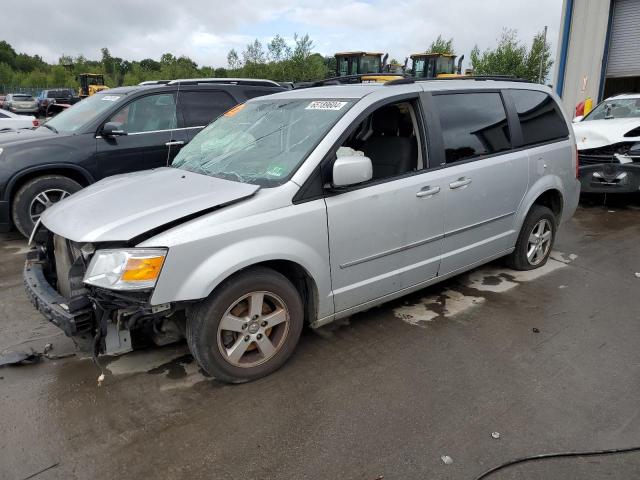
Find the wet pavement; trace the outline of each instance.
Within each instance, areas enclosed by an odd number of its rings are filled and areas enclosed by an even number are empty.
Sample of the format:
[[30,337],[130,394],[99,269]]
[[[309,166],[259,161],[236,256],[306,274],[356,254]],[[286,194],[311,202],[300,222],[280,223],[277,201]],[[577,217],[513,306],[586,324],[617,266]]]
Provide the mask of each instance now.
[[[552,259],[543,270],[525,273],[509,271],[497,262],[315,332],[306,330],[295,354],[285,367],[269,377],[249,384],[231,387],[203,377],[183,344],[134,352],[118,358],[102,358],[106,379],[100,388],[97,384],[99,372],[89,358],[74,357],[26,366],[0,368],[0,479],[21,479],[47,468],[37,479],[207,478],[224,479],[471,479],[491,467],[514,458],[541,453],[640,446],[640,277],[640,201],[602,204],[602,197],[584,201],[575,218],[561,229]],[[0,236],[0,351],[34,348],[40,352],[46,343],[53,343],[52,355],[73,352],[73,344],[34,311],[23,293],[21,273],[25,242],[10,234]],[[640,452],[623,455],[558,459],[520,465],[492,474],[488,479],[640,479]],[[442,455],[451,456],[452,464],[444,464]]]

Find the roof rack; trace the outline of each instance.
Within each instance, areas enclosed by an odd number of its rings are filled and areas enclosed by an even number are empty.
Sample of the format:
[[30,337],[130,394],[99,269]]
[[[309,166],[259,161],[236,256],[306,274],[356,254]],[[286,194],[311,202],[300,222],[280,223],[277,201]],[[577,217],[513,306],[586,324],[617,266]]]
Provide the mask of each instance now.
[[265,79],[233,78],[191,78],[189,79],[178,79],[170,81],[166,84],[171,85],[186,85],[209,84],[226,84],[252,86],[267,86],[274,87],[272,86],[281,87],[278,83],[274,81]]
[[138,86],[153,85],[162,85],[167,84],[171,82],[170,80],[147,80],[149,81],[144,81],[139,83]]
[[429,79],[414,78],[413,81],[430,81],[437,80],[435,81],[456,80],[464,80],[487,81],[507,81],[527,83],[534,83],[529,80],[514,76],[508,75],[470,75],[466,76],[462,75],[461,76],[451,77],[444,77]]
[[359,74],[337,77],[333,77],[316,81],[302,82],[294,84],[294,89],[334,85],[351,84],[376,83],[363,81],[363,77],[391,77],[389,81],[385,82],[383,86],[390,86],[408,84],[419,82],[455,80],[492,81],[506,81],[526,83],[534,83],[526,79],[508,75],[476,75],[434,78],[430,79],[424,78],[416,78],[410,75],[395,73],[386,72],[380,73]]
[[336,85],[349,84],[374,83],[379,83],[377,82],[369,82],[363,81],[363,77],[391,77],[391,79],[388,83],[392,81],[401,79],[404,75],[395,73],[385,72],[375,73],[358,74],[335,77],[332,77],[316,81],[300,82],[294,84],[294,88],[308,88],[312,87]]

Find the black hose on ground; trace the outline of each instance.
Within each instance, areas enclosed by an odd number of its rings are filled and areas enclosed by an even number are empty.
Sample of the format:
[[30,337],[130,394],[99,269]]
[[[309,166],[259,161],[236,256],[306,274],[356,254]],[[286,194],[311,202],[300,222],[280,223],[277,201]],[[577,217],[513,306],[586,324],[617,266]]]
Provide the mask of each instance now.
[[632,447],[614,449],[600,450],[577,452],[570,452],[550,453],[530,456],[517,458],[494,467],[477,476],[474,480],[482,480],[491,474],[503,469],[517,464],[546,459],[553,458],[578,457],[589,456],[595,456],[628,453],[638,451],[640,451],[640,446]]

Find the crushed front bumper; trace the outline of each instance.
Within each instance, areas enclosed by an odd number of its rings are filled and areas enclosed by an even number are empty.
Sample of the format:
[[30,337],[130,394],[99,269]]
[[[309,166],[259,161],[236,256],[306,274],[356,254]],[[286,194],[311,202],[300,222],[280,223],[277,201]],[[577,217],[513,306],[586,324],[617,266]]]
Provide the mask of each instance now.
[[582,193],[631,193],[640,191],[640,163],[604,163],[585,165],[579,167],[579,175]]
[[80,336],[84,334],[91,335],[94,323],[92,310],[89,306],[72,311],[66,299],[55,290],[48,282],[44,274],[42,263],[38,259],[37,252],[31,251],[27,256],[23,272],[23,278],[27,294],[31,302],[40,313],[48,320],[64,331],[67,336],[72,337]]

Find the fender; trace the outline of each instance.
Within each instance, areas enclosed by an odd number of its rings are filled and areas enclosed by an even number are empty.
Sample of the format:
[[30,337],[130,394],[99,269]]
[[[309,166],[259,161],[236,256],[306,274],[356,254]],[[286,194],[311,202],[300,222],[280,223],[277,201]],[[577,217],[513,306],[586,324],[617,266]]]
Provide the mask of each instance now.
[[96,181],[89,171],[82,167],[75,164],[59,163],[50,163],[26,168],[13,175],[8,182],[3,195],[3,200],[10,201],[13,190],[16,184],[22,178],[33,173],[41,171],[62,170],[72,170],[82,175],[89,185]]
[[[310,245],[297,239],[281,236],[260,236],[233,243],[217,251],[201,262],[197,268],[181,279],[180,284],[175,284],[172,279],[164,278],[161,274],[151,300],[152,305],[177,301],[196,300],[205,298],[226,279],[245,268],[267,261],[290,261],[300,266],[315,283],[318,296],[318,304],[317,319],[334,314],[334,307],[331,294],[329,266],[325,257]],[[171,247],[164,264],[170,272],[179,264],[179,260],[185,252],[177,252]],[[251,255],[251,252],[261,252],[257,255]]]
[[565,203],[565,199],[562,193],[565,190],[561,178],[556,175],[545,175],[537,180],[528,190],[520,204],[515,219],[516,231],[519,232],[524,222],[526,216],[537,198],[545,192],[551,190],[557,190],[561,198],[561,211],[564,217]]

